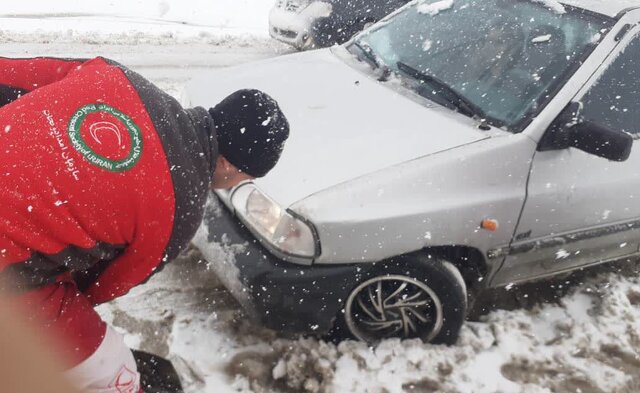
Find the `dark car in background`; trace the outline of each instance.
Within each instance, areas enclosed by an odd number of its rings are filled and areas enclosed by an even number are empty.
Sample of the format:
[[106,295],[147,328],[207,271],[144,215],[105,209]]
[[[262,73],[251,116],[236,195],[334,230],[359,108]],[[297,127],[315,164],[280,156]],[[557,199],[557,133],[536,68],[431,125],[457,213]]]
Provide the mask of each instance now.
[[344,43],[367,25],[377,21],[408,2],[407,0],[277,0],[270,14],[269,23],[270,35],[274,38],[302,50],[329,46]]

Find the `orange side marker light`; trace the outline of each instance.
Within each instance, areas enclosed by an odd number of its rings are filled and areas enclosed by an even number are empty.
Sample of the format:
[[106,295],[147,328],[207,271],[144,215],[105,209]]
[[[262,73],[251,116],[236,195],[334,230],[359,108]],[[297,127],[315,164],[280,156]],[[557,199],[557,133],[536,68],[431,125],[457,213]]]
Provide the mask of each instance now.
[[481,228],[485,229],[489,231],[497,231],[499,227],[499,224],[497,220],[493,219],[484,219],[481,224]]

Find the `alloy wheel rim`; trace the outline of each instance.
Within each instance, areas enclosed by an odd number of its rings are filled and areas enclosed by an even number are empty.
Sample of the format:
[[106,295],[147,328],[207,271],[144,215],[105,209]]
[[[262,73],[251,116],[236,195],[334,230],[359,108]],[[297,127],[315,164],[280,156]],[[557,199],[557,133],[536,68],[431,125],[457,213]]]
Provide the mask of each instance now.
[[385,338],[397,337],[405,339],[414,338],[422,338],[427,342],[433,339],[441,330],[443,323],[442,305],[440,299],[430,287],[424,283],[409,277],[397,275],[391,275],[372,278],[358,286],[350,295],[346,302],[345,317],[348,328],[355,337],[366,342],[375,342]]

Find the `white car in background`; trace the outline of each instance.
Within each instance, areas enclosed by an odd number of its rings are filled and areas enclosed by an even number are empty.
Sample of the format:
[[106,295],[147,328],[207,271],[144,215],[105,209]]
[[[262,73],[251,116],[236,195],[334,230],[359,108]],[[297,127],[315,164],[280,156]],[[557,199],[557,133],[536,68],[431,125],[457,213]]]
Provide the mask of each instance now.
[[208,243],[241,244],[234,260],[213,264],[234,294],[262,323],[279,331],[324,334],[333,329],[370,342],[389,337],[418,338],[435,343],[453,343],[474,299],[485,289],[536,280],[613,260],[638,255],[640,246],[640,147],[634,143],[640,133],[640,4],[632,0],[568,0],[564,3],[521,0],[414,1],[339,47],[287,56],[223,70],[194,80],[186,90],[191,104],[208,107],[241,87],[261,88],[277,99],[290,121],[291,135],[279,164],[269,176],[217,193],[203,223],[209,237],[201,236],[196,244],[206,251]]
[[366,26],[377,21],[408,2],[408,0],[277,0],[269,16],[269,30],[272,37],[302,50],[324,47],[343,43]]

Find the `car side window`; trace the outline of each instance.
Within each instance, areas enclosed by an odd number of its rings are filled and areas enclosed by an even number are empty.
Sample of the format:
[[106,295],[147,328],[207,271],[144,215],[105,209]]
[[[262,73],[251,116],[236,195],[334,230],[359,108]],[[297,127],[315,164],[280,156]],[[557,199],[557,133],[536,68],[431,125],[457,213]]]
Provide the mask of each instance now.
[[582,99],[583,108],[581,114],[585,119],[596,123],[614,130],[624,131],[633,134],[640,134],[640,38],[636,37],[618,57],[590,90]]

